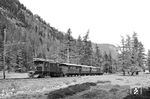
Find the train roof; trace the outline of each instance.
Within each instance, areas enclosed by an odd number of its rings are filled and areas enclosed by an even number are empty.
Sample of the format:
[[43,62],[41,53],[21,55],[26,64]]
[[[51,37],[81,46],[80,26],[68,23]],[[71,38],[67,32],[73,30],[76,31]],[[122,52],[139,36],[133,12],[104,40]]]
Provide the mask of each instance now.
[[61,63],[64,65],[70,66],[81,67],[88,67],[95,68],[99,68],[101,67],[97,67],[85,65],[75,64],[65,63]]
[[40,61],[45,62],[56,63],[54,60],[47,59],[41,58],[33,58],[33,61]]
[[89,67],[91,66],[77,64],[65,63],[61,63],[64,65],[72,66],[81,67]]

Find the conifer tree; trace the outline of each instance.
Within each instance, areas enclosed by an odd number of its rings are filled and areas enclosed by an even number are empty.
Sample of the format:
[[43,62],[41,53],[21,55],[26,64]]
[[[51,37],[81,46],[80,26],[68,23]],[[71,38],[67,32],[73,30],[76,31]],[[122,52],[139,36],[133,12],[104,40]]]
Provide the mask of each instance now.
[[95,62],[94,62],[96,66],[101,67],[102,63],[102,55],[99,48],[97,44],[96,43],[95,49],[96,49],[94,57],[95,57]]
[[3,49],[4,51],[3,47],[4,49],[3,42],[4,32],[3,34],[4,26],[2,25],[0,25],[0,67],[1,65],[0,69],[2,70],[3,69],[2,65],[3,67]]
[[92,44],[90,40],[88,40],[89,36],[89,30],[87,33],[83,38],[83,54],[81,60],[81,64],[86,65],[92,65],[92,51],[93,53],[92,48]]
[[145,52],[144,54],[145,50],[144,47],[142,43],[143,42],[139,42],[139,50],[138,57],[139,67],[142,67],[144,70],[144,63],[146,58],[145,57]]
[[113,61],[111,52],[110,51],[108,56],[109,68],[109,73],[112,73],[112,68],[113,70],[112,63]]
[[103,55],[104,61],[103,60],[104,64],[104,70],[103,68],[104,72],[108,73],[109,71],[109,58],[106,52],[104,52],[104,57]]
[[148,50],[148,52],[147,57],[148,55],[147,59],[147,63],[149,71],[150,73],[150,50]]
[[61,51],[61,57],[64,58],[64,62],[71,63],[73,63],[73,60],[75,56],[75,48],[74,44],[75,46],[75,41],[72,36],[71,33],[72,33],[70,27],[67,31],[67,32],[64,38],[63,45],[63,49]]
[[138,52],[139,42],[137,36],[137,34],[135,32],[132,37],[133,40],[132,45],[133,43],[132,52],[132,64],[133,66],[137,66],[138,64]]
[[77,58],[76,56],[77,60],[77,64],[81,64],[81,60],[83,53],[83,44],[81,36],[79,34],[79,36],[76,42],[76,50]]
[[121,41],[121,46],[119,46],[120,53],[119,56],[119,61],[122,68],[121,69],[123,73],[124,76],[125,74],[125,67],[126,69],[125,62],[125,38],[124,37],[120,37],[122,38]]

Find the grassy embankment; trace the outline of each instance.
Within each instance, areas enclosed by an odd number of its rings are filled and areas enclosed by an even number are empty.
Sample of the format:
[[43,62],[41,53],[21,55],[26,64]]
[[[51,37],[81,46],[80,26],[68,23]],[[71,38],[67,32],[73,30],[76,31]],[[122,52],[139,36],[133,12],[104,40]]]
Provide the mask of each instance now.
[[[18,80],[12,79],[4,80],[0,80],[0,92],[1,98],[3,94],[6,98],[7,96],[10,97],[6,99],[57,99],[61,98],[66,99],[150,99],[150,91],[147,89],[143,89],[143,94],[141,95],[132,95],[128,93],[131,85],[135,84],[136,85],[140,85],[140,83],[145,84],[143,83],[148,84],[149,80],[149,76],[148,75],[130,76],[125,76],[110,75],[106,75],[102,76],[98,76],[72,77],[55,78],[33,79],[24,79]],[[136,81],[140,81],[142,80],[142,82],[140,82],[132,83]],[[116,84],[120,84],[120,82],[124,82],[120,85],[116,85]],[[93,82],[88,82],[90,81],[95,81]],[[145,82],[143,82],[144,79]],[[122,86],[125,85],[127,86]]]

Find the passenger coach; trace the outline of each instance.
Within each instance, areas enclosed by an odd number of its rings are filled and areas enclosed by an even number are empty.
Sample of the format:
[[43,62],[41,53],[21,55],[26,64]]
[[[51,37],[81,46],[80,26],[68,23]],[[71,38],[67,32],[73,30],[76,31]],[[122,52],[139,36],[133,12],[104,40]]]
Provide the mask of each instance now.
[[60,67],[63,73],[63,75],[69,76],[84,75],[102,75],[103,74],[101,68],[99,67],[89,66],[85,65],[81,65],[66,63],[62,63],[64,64],[60,64]]

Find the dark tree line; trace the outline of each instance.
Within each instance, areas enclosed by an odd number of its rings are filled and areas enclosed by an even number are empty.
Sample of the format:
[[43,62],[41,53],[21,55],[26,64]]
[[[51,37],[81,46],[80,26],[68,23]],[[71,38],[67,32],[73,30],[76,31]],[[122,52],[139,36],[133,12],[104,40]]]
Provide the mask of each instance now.
[[107,53],[106,52],[104,53],[101,51],[97,44],[96,44],[94,49],[92,43],[89,39],[89,31],[87,31],[86,35],[82,37],[80,36],[79,35],[78,39],[73,39],[73,37],[71,35],[71,29],[68,29],[67,34],[66,32],[66,36],[64,40],[64,44],[62,50],[60,51],[61,53],[61,57],[63,57],[64,61],[62,62],[67,62],[72,63],[84,65],[95,66],[101,67],[104,71],[104,72],[111,73],[116,69],[113,66],[113,65],[115,62],[115,61],[112,57],[112,56],[111,52]]

